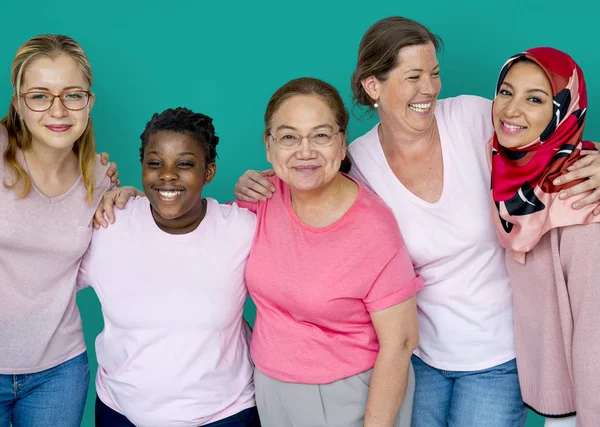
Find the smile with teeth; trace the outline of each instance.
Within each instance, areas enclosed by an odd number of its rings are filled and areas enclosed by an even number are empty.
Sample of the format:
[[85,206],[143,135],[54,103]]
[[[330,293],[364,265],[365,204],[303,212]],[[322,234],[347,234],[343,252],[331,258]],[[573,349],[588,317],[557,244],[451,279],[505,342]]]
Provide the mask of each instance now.
[[503,121],[501,121],[502,125],[509,129],[514,130],[526,129],[527,128],[523,126],[513,125],[509,124]]
[[172,200],[178,197],[182,192],[181,190],[157,190],[162,199]]
[[429,103],[421,103],[409,104],[409,108],[417,112],[423,113],[424,112],[428,111],[431,107],[432,103],[431,102]]

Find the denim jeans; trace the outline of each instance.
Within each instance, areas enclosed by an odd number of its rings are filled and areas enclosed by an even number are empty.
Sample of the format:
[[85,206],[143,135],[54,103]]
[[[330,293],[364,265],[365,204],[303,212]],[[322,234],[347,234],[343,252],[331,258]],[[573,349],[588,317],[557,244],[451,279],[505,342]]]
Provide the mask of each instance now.
[[[95,422],[96,427],[136,427],[125,416],[115,411],[106,405],[96,396],[95,411]],[[209,424],[206,424],[202,427],[260,427],[260,423],[258,413],[256,407],[251,407],[229,417],[214,422]]]
[[477,371],[447,371],[434,368],[413,355],[412,360],[415,372],[416,384],[413,410],[412,427],[523,427],[528,413],[521,396],[515,359],[494,367]]
[[55,367],[37,373],[13,375],[7,374],[0,374],[0,427],[7,427],[12,423],[13,427],[34,427],[45,426],[80,427],[85,405],[89,382],[89,370],[87,356],[85,352]]

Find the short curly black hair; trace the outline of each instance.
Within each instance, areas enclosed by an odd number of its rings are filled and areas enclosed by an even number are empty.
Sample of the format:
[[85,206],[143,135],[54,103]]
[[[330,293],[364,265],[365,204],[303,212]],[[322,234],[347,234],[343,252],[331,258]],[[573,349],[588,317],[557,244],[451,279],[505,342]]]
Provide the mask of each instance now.
[[140,136],[141,141],[140,154],[140,159],[143,163],[145,148],[151,136],[161,131],[170,131],[187,134],[195,138],[202,147],[205,153],[206,159],[206,164],[214,162],[217,156],[216,147],[219,141],[219,137],[215,135],[215,131],[212,118],[200,113],[196,113],[186,108],[180,107],[173,109],[168,109],[160,113],[155,113],[147,124],[145,130]]

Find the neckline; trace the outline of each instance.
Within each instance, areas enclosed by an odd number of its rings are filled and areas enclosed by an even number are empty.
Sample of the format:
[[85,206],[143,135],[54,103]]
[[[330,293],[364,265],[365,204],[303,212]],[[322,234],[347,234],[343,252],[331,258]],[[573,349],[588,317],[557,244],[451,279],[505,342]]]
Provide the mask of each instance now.
[[358,186],[358,194],[352,204],[341,217],[332,223],[324,227],[313,227],[303,222],[297,215],[292,207],[291,198],[291,192],[289,186],[285,182],[281,181],[283,185],[283,195],[285,208],[296,223],[305,230],[315,233],[327,232],[340,226],[356,207],[359,199],[363,197],[364,189],[356,180],[344,173],[340,172],[345,177],[349,179]]
[[195,229],[187,233],[181,234],[175,234],[169,233],[161,229],[156,223],[153,217],[152,212],[152,207],[147,197],[139,197],[145,200],[145,205],[144,209],[147,221],[149,221],[154,232],[161,235],[166,236],[173,239],[181,239],[181,240],[192,237],[195,238],[196,233],[199,233],[207,225],[205,225],[208,221],[213,209],[213,202],[219,203],[213,199],[208,197],[204,197],[207,203],[206,206],[206,211],[204,217]]
[[437,114],[437,109],[438,105],[436,105],[435,118],[436,116],[436,125],[440,134],[440,148],[442,152],[443,172],[443,178],[442,191],[439,199],[434,202],[429,202],[419,197],[410,191],[397,177],[389,164],[384,152],[378,132],[381,122],[377,123],[374,128],[370,131],[373,135],[373,139],[376,143],[375,151],[380,160],[384,165],[384,172],[392,178],[401,192],[411,201],[422,206],[432,208],[442,206],[447,201],[450,185],[449,179],[450,175],[449,171],[450,167],[449,154],[450,148],[449,144],[444,144],[442,140],[442,136],[440,132],[439,118]]
[[21,149],[18,149],[17,155],[18,159],[24,167],[25,171],[29,175],[31,183],[32,189],[46,202],[50,204],[58,202],[67,198],[75,192],[82,183],[83,179],[81,173],[73,185],[67,190],[63,193],[55,197],[50,197],[43,193],[37,185],[33,179],[28,165],[23,152]]

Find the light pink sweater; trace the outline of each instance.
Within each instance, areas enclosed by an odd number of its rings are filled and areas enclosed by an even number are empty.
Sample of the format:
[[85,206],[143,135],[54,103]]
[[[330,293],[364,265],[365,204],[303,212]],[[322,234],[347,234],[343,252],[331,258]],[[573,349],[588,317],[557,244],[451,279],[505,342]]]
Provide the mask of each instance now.
[[[17,199],[18,192],[6,188],[2,183],[5,178],[13,179],[13,174],[0,156],[0,374],[21,374],[37,372],[51,368],[84,352],[85,348],[80,317],[75,298],[75,283],[81,259],[90,242],[92,233],[91,221],[93,213],[103,193],[111,185],[104,168],[97,159],[95,174],[96,189],[93,203],[87,204],[85,200],[86,193],[81,177],[70,190],[57,198],[49,198],[40,192],[35,185],[25,199]],[[0,155],[4,154],[7,144],[7,131],[0,125]],[[26,168],[22,152],[18,152],[18,160]]]
[[507,266],[514,290],[514,312],[517,361],[522,394],[526,404],[542,415],[564,415],[577,412],[577,426],[600,426],[600,224],[590,224],[554,229],[545,234],[533,250],[528,253],[524,266],[513,259],[511,252],[507,250]]

